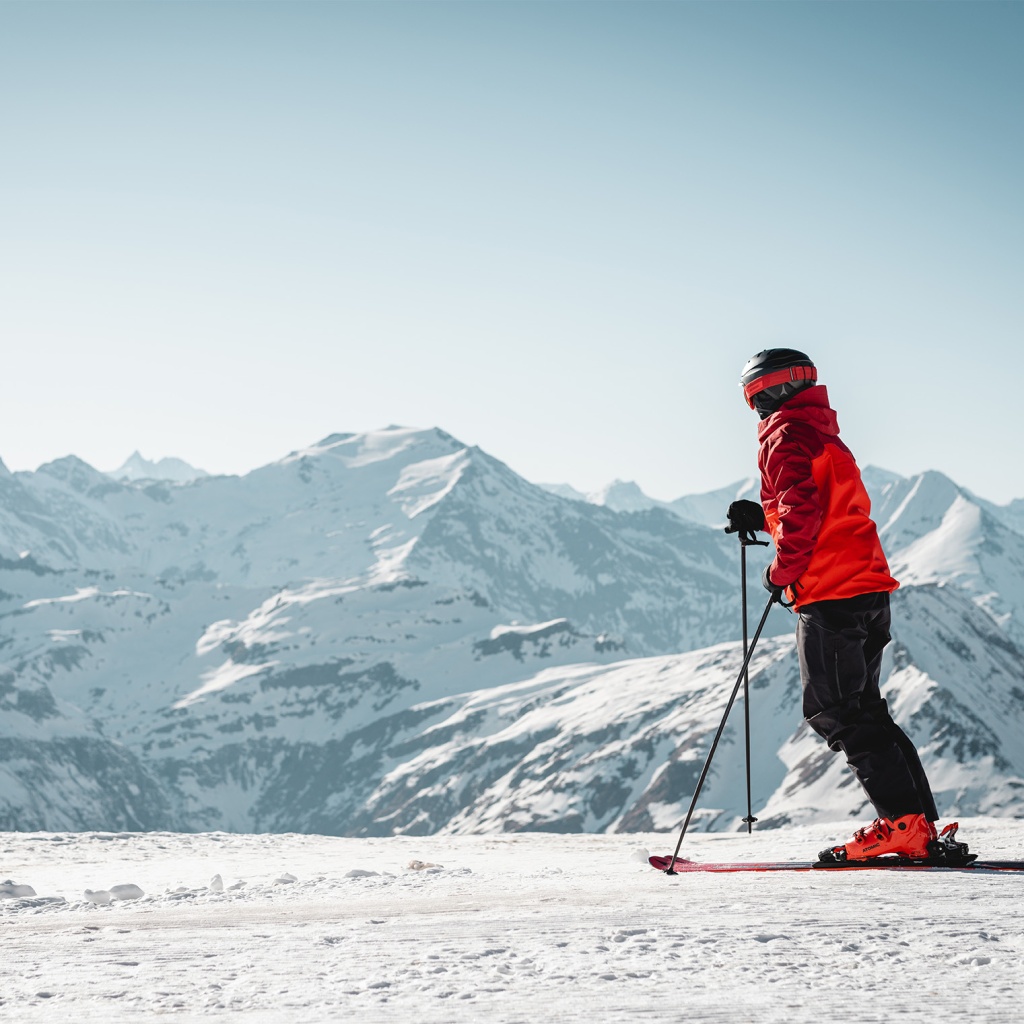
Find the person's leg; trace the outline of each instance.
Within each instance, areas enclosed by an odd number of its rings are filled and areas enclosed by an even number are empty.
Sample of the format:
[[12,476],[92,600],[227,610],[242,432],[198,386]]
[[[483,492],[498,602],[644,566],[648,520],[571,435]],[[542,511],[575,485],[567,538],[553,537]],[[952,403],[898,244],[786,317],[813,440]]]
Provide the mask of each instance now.
[[866,596],[873,599],[871,609],[866,610],[866,627],[869,634],[864,646],[864,652],[867,671],[867,681],[861,703],[866,712],[877,719],[890,734],[901,752],[912,777],[921,808],[928,820],[934,822],[939,816],[927,777],[915,744],[892,718],[889,713],[886,701],[880,696],[879,683],[884,646],[890,642],[890,602],[887,592]]
[[917,812],[935,820],[935,807],[920,761],[911,741],[893,722],[877,687],[883,649],[888,640],[888,594],[873,594],[837,601],[818,602],[804,607],[799,614],[797,644],[804,690],[803,711],[810,725],[836,751],[842,751],[880,817],[892,819]]

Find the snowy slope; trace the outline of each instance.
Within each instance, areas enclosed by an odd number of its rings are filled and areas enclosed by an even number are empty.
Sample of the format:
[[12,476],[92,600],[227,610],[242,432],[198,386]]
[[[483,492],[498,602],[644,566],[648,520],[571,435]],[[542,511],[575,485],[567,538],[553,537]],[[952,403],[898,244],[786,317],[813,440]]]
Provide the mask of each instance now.
[[73,705],[55,699],[45,684],[39,681],[23,684],[15,667],[0,664],[0,829],[36,830],[55,820],[65,821],[70,828],[93,829],[101,827],[140,829],[162,826],[176,820],[162,787],[157,783],[138,757],[125,747],[104,737],[101,728]]
[[[1020,878],[927,872],[680,875],[672,879],[647,867],[645,854],[672,852],[675,834],[451,836],[338,839],[316,836],[131,834],[109,833],[0,835],[0,876],[38,895],[0,899],[5,972],[0,994],[0,1018],[22,1024],[49,1024],[55,1019],[113,1024],[166,1017],[184,1021],[309,1022],[351,1020],[366,1024],[435,1024],[682,1021],[713,1024],[821,1024],[822,1018],[863,1022],[1017,1024],[1024,995],[1024,938],[1020,929]],[[807,857],[844,835],[846,825],[820,825],[739,835],[690,835],[682,852],[701,860],[771,860]],[[989,857],[1021,857],[1024,823],[985,819],[962,822],[962,837]],[[120,884],[143,891],[137,898],[94,903]]]
[[[671,828],[683,815],[741,662],[737,644],[727,644],[684,655],[541,671],[523,682],[461,694],[383,716],[357,735],[351,749],[307,750],[303,775],[289,774],[275,803],[289,814],[270,823],[274,829],[353,835],[526,830],[567,831],[630,831]],[[992,622],[955,588],[926,586],[899,592],[895,606],[898,629],[885,668],[885,691],[899,720],[920,744],[942,813],[1024,815],[1024,657],[1001,637]],[[766,826],[871,815],[844,763],[801,723],[799,671],[791,638],[765,641],[755,656],[752,671],[754,809]],[[703,828],[735,829],[745,810],[740,709],[732,716],[695,820]]]

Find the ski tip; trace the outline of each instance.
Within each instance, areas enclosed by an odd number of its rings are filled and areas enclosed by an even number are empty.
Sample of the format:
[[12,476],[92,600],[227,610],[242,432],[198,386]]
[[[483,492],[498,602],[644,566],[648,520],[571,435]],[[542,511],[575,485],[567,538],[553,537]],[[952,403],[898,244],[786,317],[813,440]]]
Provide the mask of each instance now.
[[[667,873],[673,861],[671,856],[655,856],[648,857],[650,865],[660,871]],[[683,870],[692,866],[693,862],[680,858],[675,858],[674,865],[674,870]]]

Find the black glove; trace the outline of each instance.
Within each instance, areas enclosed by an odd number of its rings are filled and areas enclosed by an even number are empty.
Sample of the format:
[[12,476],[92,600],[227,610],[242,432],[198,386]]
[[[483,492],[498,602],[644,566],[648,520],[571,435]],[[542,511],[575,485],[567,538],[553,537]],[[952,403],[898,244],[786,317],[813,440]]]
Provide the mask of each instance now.
[[777,585],[771,580],[770,572],[771,564],[765,566],[762,576],[762,584],[766,590],[770,592],[773,602],[781,603],[785,588]]
[[754,532],[765,530],[765,518],[762,506],[756,502],[742,499],[733,502],[729,505],[727,513],[728,525],[724,532],[729,533],[740,533],[743,539],[749,541],[755,541]]

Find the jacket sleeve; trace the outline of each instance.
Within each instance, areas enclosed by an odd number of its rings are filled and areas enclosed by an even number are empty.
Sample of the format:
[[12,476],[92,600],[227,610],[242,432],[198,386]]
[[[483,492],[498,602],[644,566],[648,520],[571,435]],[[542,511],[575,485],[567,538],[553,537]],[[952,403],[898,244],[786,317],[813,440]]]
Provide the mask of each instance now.
[[822,520],[822,508],[812,469],[814,439],[800,436],[805,432],[791,429],[782,432],[767,451],[762,474],[766,492],[771,495],[769,518],[774,521],[772,532],[776,547],[776,556],[770,569],[771,580],[777,585],[789,586],[796,582],[806,570],[813,554]]

